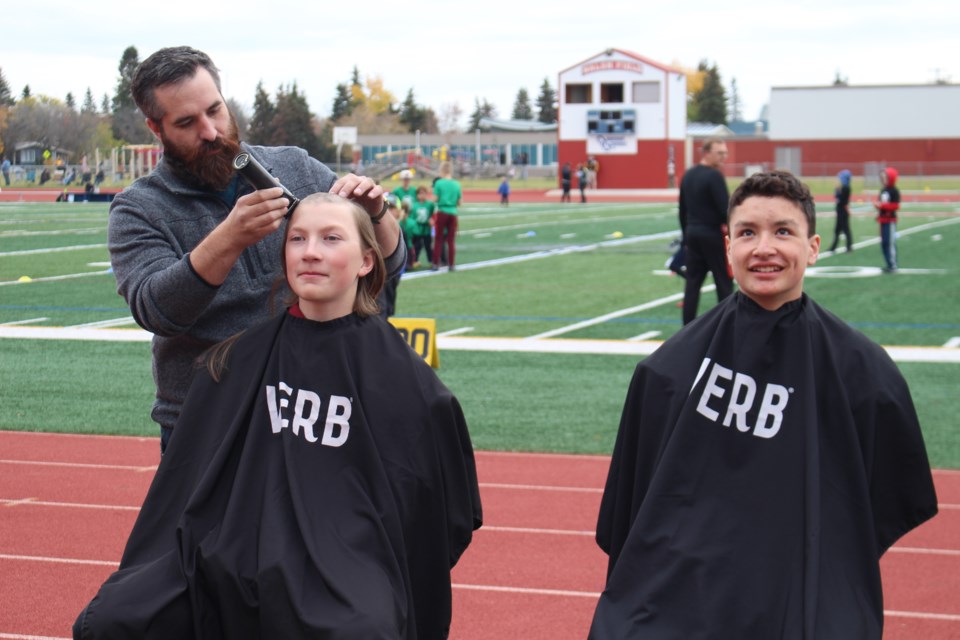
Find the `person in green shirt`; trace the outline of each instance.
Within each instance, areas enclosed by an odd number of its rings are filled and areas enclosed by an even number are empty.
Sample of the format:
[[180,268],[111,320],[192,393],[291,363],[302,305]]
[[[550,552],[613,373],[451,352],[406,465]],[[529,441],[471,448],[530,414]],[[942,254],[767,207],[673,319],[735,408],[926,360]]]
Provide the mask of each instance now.
[[411,208],[416,198],[417,188],[411,185],[412,171],[404,169],[400,172],[401,186],[395,188],[392,192],[401,204],[406,204]]
[[[411,208],[408,220],[409,230],[413,248],[409,252],[412,268],[420,267],[419,258],[421,249],[425,252],[425,261],[431,261],[433,253],[432,230],[432,221],[436,207],[434,202],[427,199],[430,190],[425,186],[421,185],[416,190],[416,197]],[[405,236],[408,230],[404,229]]]
[[447,160],[440,165],[440,178],[435,182],[433,187],[437,210],[435,217],[435,229],[436,241],[434,245],[432,266],[431,270],[438,271],[444,243],[446,243],[449,271],[455,271],[455,240],[458,224],[458,209],[462,199],[462,189],[460,183],[452,177],[452,164]]

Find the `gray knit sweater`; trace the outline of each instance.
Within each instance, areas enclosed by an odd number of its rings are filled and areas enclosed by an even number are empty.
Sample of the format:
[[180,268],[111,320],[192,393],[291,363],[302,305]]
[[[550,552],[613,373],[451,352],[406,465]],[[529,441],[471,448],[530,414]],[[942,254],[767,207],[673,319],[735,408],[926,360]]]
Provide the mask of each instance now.
[[[270,294],[279,283],[276,305],[281,310],[286,287],[282,280],[281,255],[282,231],[275,232],[244,251],[223,284],[217,287],[207,284],[194,272],[186,256],[230,213],[237,198],[254,190],[242,178],[230,203],[221,194],[196,188],[179,179],[162,159],[154,171],[118,194],[111,205],[108,228],[109,249],[119,294],[125,298],[138,325],[153,333],[153,374],[157,392],[151,417],[163,427],[174,427],[195,371],[197,359],[206,348],[271,316]],[[245,147],[299,199],[319,191],[328,191],[337,176],[323,164],[309,157],[304,150],[293,147]],[[387,273],[400,273],[407,258],[403,241],[387,260]]]

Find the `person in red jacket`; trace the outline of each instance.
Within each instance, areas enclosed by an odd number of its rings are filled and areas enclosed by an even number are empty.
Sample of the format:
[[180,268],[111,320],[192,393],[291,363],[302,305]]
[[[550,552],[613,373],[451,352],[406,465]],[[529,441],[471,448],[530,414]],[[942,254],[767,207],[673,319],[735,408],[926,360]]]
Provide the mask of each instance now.
[[881,177],[884,187],[878,194],[878,199],[874,204],[878,213],[877,219],[880,224],[882,254],[887,265],[883,269],[887,274],[897,271],[896,232],[897,212],[900,206],[900,193],[896,185],[898,174],[896,169],[887,166],[881,173]]

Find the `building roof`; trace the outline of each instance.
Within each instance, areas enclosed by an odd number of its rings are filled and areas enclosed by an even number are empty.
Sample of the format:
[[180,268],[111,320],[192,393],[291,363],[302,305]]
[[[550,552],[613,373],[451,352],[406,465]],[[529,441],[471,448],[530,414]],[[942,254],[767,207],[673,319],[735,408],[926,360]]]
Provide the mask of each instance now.
[[746,122],[742,121],[731,122],[726,125],[736,136],[747,136],[766,135],[769,131],[769,126],[768,121],[760,120]]
[[543,123],[532,120],[501,120],[483,117],[479,121],[479,126],[481,130],[537,132],[545,132],[556,131],[558,126],[557,123]]
[[734,135],[733,131],[725,125],[721,124],[694,122],[687,123],[687,137],[728,137]]
[[616,48],[609,48],[602,52],[596,54],[564,69],[559,73],[562,75],[571,70],[597,58],[604,55],[611,56],[615,52],[641,62],[662,71],[683,74],[682,70],[650,59],[630,51]]

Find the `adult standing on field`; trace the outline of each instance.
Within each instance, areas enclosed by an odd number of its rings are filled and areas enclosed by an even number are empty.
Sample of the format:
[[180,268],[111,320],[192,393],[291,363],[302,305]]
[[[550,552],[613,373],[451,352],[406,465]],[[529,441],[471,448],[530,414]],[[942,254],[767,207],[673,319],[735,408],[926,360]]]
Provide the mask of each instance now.
[[722,301],[733,292],[733,283],[727,266],[723,236],[725,232],[729,194],[725,178],[720,169],[728,154],[726,145],[720,138],[710,138],[702,145],[703,156],[700,163],[687,171],[682,178],[679,196],[679,219],[686,256],[686,275],[682,316],[685,325],[696,318],[701,288],[708,272],[713,275],[718,301]]
[[572,171],[570,163],[566,162],[563,166],[561,172],[561,185],[562,189],[561,202],[571,202],[570,194],[572,179]]
[[161,452],[167,445],[194,374],[196,360],[208,347],[270,317],[268,300],[282,274],[280,256],[282,233],[274,233],[282,226],[289,204],[279,187],[255,191],[233,168],[233,160],[240,150],[250,153],[298,198],[323,190],[356,200],[375,221],[377,242],[388,259],[388,273],[402,271],[406,255],[395,218],[387,216],[382,189],[370,179],[348,174],[341,178],[297,147],[251,147],[240,142],[236,122],[221,93],[219,72],[207,54],[188,47],[161,48],[138,67],[132,81],[132,95],[153,134],[164,144],[164,155],[154,171],[118,194],[111,204],[108,229],[111,262],[120,294],[125,298],[138,325],[153,333],[153,373],[157,391],[151,417],[161,426]]
[[435,181],[433,188],[437,211],[435,215],[435,240],[431,270],[438,271],[444,246],[447,248],[447,260],[449,271],[455,271],[455,239],[458,228],[458,208],[462,200],[462,189],[460,183],[452,177],[452,164],[448,161],[442,162],[439,169],[440,177]]
[[581,203],[586,203],[587,201],[585,191],[588,185],[588,173],[585,167],[582,163],[578,163],[576,172],[578,183],[578,187],[580,191]]
[[840,238],[841,233],[845,235],[847,252],[853,251],[853,243],[849,219],[850,214],[849,209],[849,203],[851,195],[851,181],[852,175],[851,171],[846,169],[839,172],[838,177],[838,185],[835,190],[836,212],[834,239],[830,249],[831,252],[836,251]]

